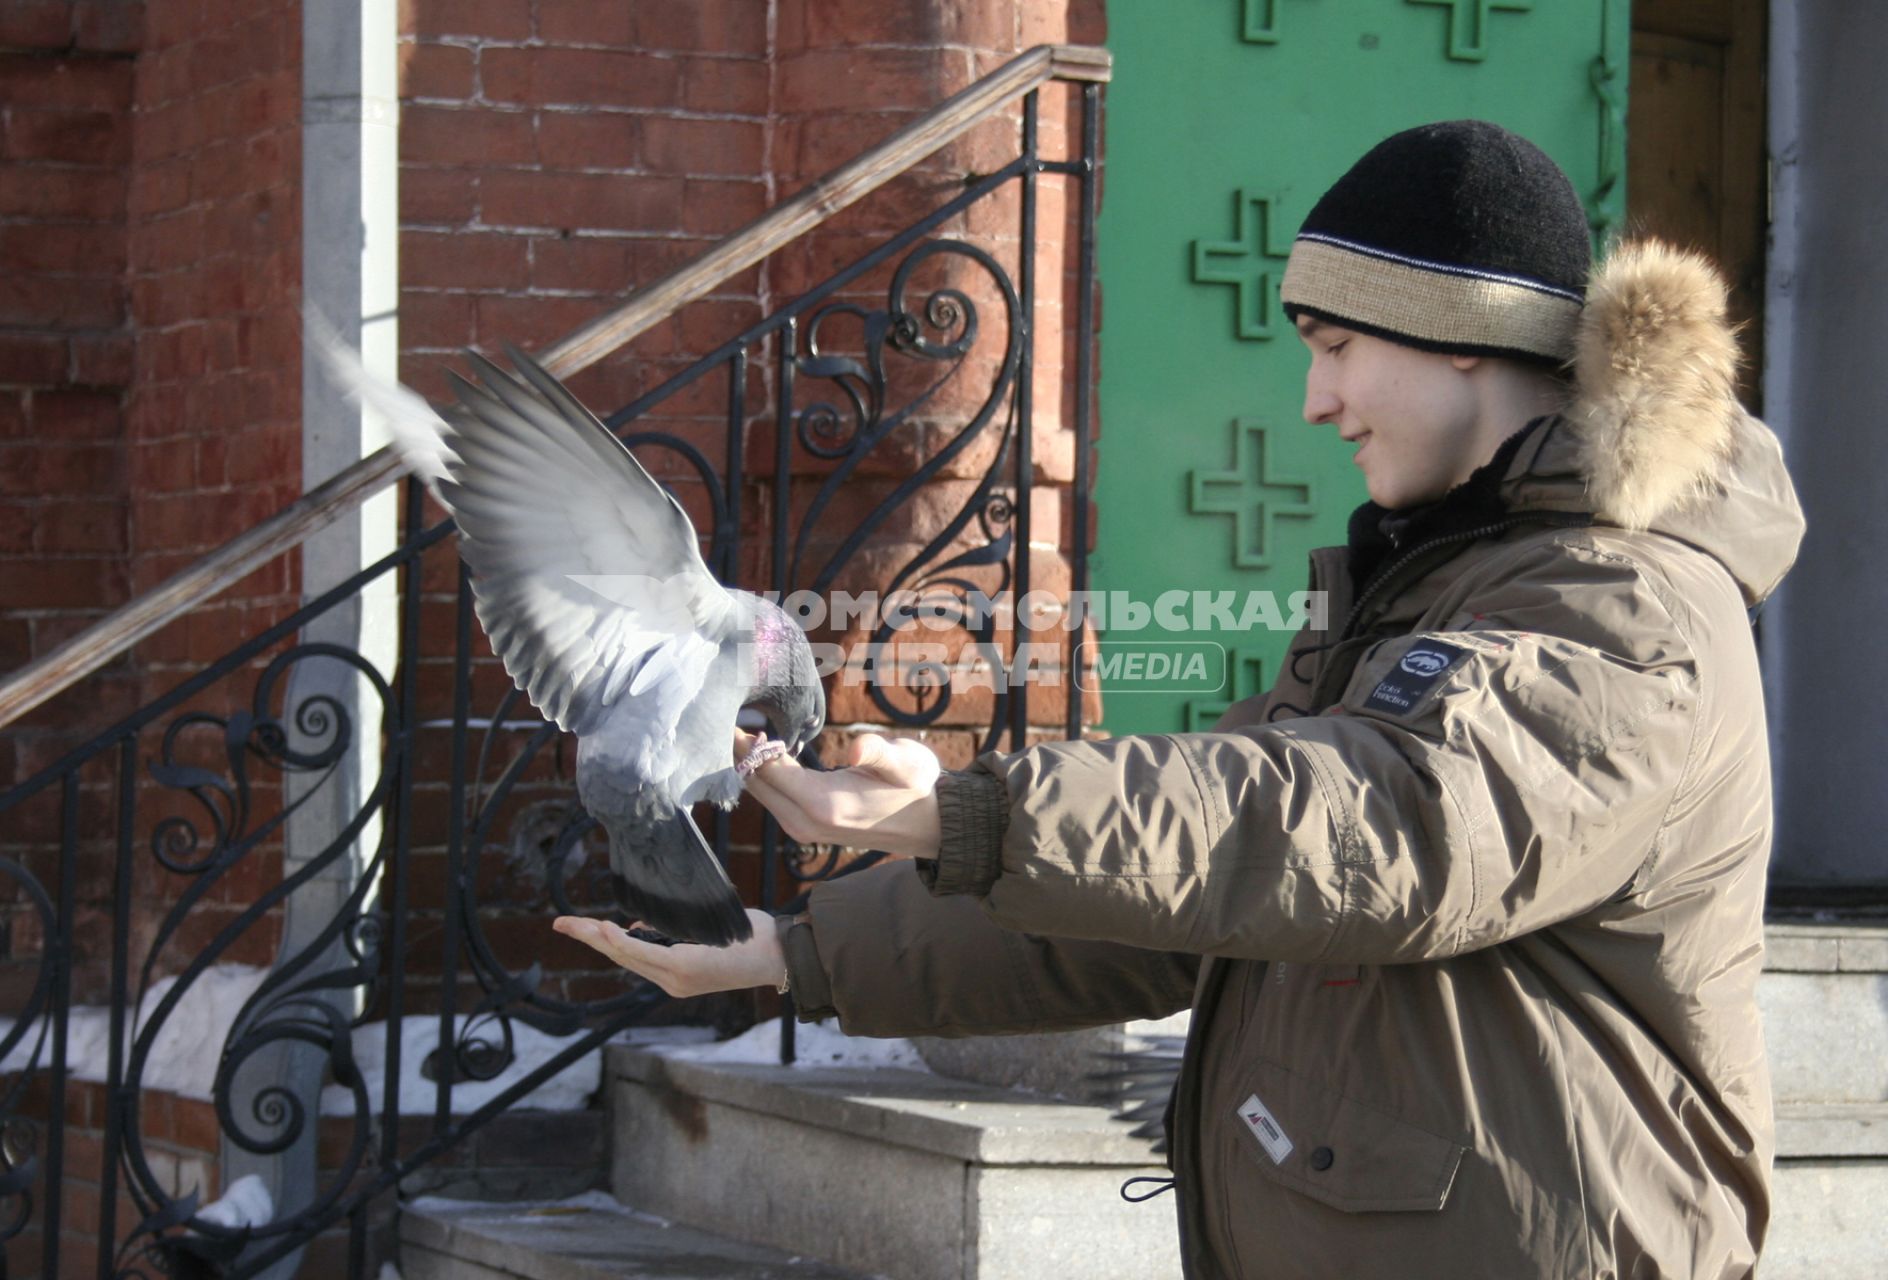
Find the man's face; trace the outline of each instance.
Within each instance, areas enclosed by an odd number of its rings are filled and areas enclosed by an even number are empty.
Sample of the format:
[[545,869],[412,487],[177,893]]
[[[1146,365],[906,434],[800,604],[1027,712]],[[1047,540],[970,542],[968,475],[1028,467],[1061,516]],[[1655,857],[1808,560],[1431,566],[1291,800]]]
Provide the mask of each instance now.
[[1362,469],[1370,498],[1386,508],[1403,509],[1439,499],[1486,460],[1476,429],[1478,405],[1468,373],[1477,363],[1476,358],[1429,353],[1302,315],[1296,326],[1312,357],[1306,379],[1305,420],[1311,424],[1334,424],[1341,438],[1358,446],[1352,460]]

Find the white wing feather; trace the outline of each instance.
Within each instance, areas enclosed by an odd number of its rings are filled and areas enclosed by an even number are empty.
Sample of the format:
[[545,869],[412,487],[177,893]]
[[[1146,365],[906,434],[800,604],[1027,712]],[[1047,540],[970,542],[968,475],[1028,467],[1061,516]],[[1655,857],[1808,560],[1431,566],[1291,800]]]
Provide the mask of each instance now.
[[396,448],[408,466],[437,497],[438,483],[448,477],[448,463],[456,459],[441,433],[444,425],[428,402],[398,382],[372,374],[362,363],[358,352],[348,344],[311,308],[304,308],[304,326],[309,346],[333,382],[350,396],[386,422]]
[[[652,720],[638,731],[635,755],[659,765],[662,741],[673,741],[676,717],[701,691],[711,656],[737,619],[733,598],[706,570],[692,525],[680,508],[614,435],[544,372],[513,352],[530,382],[521,382],[475,356],[481,386],[454,379],[462,404],[442,416],[408,389],[370,374],[344,345],[317,340],[314,345],[335,377],[388,420],[396,446],[458,521],[461,553],[472,568],[476,610],[505,669],[550,720],[581,735],[595,731],[606,710],[628,695]],[[641,678],[652,670],[661,675],[661,697],[644,698],[656,681]]]

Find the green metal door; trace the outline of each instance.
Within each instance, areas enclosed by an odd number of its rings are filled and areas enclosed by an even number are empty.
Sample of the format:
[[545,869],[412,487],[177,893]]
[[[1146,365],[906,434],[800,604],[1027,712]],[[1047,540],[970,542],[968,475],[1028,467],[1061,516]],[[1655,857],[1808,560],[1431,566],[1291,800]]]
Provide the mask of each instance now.
[[1115,69],[1107,100],[1106,170],[1099,243],[1103,309],[1098,547],[1093,566],[1105,727],[1116,734],[1205,728],[1230,701],[1269,686],[1288,638],[1311,547],[1343,542],[1346,516],[1366,495],[1336,432],[1303,424],[1302,381],[1308,358],[1277,304],[1278,284],[1295,229],[1322,191],[1374,142],[1412,124],[1472,116],[1496,121],[1536,141],[1567,169],[1602,233],[1622,207],[1628,0],[1115,0],[1107,14]]

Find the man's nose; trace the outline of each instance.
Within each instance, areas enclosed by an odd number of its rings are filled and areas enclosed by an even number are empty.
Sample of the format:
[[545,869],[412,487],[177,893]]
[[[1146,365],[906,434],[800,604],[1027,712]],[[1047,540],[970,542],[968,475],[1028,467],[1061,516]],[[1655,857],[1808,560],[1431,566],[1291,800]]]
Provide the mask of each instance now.
[[1335,421],[1341,409],[1341,400],[1321,379],[1307,378],[1303,415],[1308,424],[1318,425]]

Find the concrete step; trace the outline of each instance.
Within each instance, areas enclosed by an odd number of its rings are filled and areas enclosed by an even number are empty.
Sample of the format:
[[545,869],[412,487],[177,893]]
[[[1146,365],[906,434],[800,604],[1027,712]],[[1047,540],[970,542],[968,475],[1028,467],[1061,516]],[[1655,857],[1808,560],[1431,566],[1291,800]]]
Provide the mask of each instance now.
[[[1872,922],[1833,924],[1771,924],[1766,930],[1765,970],[1758,983],[1758,1001],[1763,1019],[1774,1093],[1779,1109],[1799,1104],[1888,1105],[1888,924]],[[1851,1152],[1830,1150],[1812,1154],[1845,1155]]]
[[1859,1159],[1777,1159],[1772,1174],[1773,1213],[1759,1274],[1782,1277],[1814,1277],[1818,1280],[1879,1280],[1888,1274],[1888,1216],[1881,1211],[1888,1199],[1888,1157]]
[[1776,1107],[1777,1152],[1778,1160],[1811,1158],[1874,1159],[1888,1163],[1888,1103],[1794,1103],[1781,1103]]
[[901,1280],[1032,1280],[1055,1275],[1140,1280],[1179,1273],[1171,1198],[1131,1206],[1118,1197],[1127,1177],[1164,1174],[1143,1140],[1132,1138],[1110,1111],[904,1069],[765,1065],[668,1060],[639,1050],[614,1047],[606,1056],[605,1079],[613,1114],[612,1188],[619,1198],[670,1218]]
[[400,1271],[405,1280],[802,1280],[867,1280],[862,1274],[765,1247],[741,1243],[629,1209],[602,1192],[554,1202],[523,1202],[501,1205],[423,1198],[402,1207],[400,1223]]

